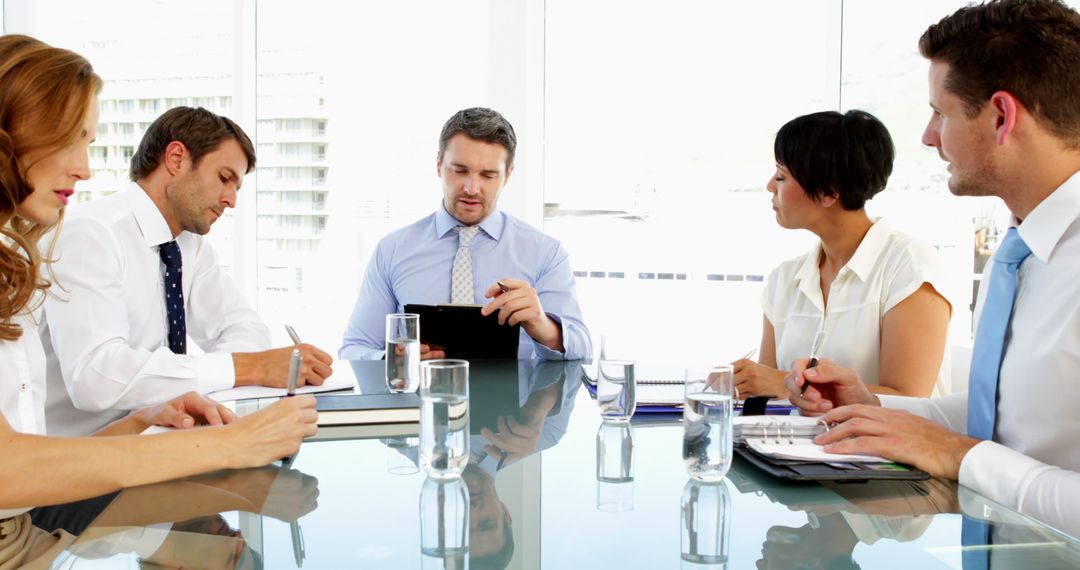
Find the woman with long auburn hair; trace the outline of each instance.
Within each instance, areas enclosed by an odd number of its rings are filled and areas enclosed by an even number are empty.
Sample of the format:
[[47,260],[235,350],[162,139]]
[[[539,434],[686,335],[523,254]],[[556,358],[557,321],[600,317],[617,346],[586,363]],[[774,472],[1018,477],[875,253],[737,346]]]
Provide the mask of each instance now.
[[[95,136],[99,114],[97,95],[103,83],[86,60],[74,52],[53,47],[25,35],[0,36],[0,297],[0,515],[0,570],[17,567],[47,555],[65,542],[32,527],[27,512],[30,508],[96,496],[130,486],[142,485],[217,469],[261,466],[296,452],[302,438],[316,431],[313,397],[288,398],[268,408],[242,418],[194,392],[153,408],[135,411],[93,435],[117,437],[47,438],[44,414],[46,376],[45,357],[38,332],[41,321],[41,303],[50,285],[46,260],[38,253],[40,239],[60,224],[63,209],[73,194],[75,183],[90,177],[88,148]],[[135,435],[154,425],[191,429],[199,423],[210,426],[149,436]]]

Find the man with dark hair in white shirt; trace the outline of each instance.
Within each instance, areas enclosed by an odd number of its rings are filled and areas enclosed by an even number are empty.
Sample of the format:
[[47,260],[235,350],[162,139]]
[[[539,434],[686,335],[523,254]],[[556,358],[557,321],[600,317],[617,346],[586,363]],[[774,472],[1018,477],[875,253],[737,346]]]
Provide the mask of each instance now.
[[[201,108],[179,107],[167,111],[149,127],[131,163],[132,186],[114,195],[72,208],[57,241],[53,267],[56,285],[45,302],[46,322],[42,335],[49,362],[47,416],[51,435],[82,435],[90,433],[134,408],[156,404],[193,390],[203,393],[244,385],[286,386],[292,346],[271,350],[269,330],[247,304],[232,279],[219,267],[217,257],[204,236],[226,208],[234,208],[244,175],[255,169],[255,153],[251,141],[235,122]],[[303,357],[300,384],[321,384],[330,373],[331,356],[311,345],[298,345]],[[188,354],[186,342],[189,336],[205,354]]]
[[[878,454],[953,479],[987,497],[1075,534],[1080,526],[1080,423],[1075,418],[1080,401],[1077,379],[1080,369],[1080,64],[1080,15],[1058,0],[994,0],[982,5],[966,7],[929,28],[920,40],[920,52],[930,60],[930,103],[933,113],[922,139],[949,163],[949,190],[958,195],[991,195],[1000,197],[1013,213],[1013,224],[986,271],[980,289],[969,393],[929,399],[872,396],[854,372],[823,360],[816,369],[806,369],[806,360],[797,360],[787,381],[793,402],[809,413],[826,413],[824,421],[842,423],[817,439],[829,452]],[[802,397],[798,394],[806,382],[811,384]]]

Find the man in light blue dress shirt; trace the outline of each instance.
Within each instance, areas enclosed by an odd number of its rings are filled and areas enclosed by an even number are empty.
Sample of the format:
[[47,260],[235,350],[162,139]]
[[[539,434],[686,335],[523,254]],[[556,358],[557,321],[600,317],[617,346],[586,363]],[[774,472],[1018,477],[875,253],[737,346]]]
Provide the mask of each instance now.
[[[558,241],[516,218],[497,209],[498,197],[513,171],[516,136],[510,123],[498,112],[484,108],[471,108],[457,112],[443,127],[437,161],[438,172],[445,196],[435,213],[385,236],[378,245],[369,263],[339,354],[341,359],[380,359],[384,357],[385,315],[402,311],[406,304],[442,304],[452,301],[452,277],[460,239],[472,232],[467,248],[472,279],[470,303],[485,303],[483,315],[498,313],[500,324],[522,324],[518,358],[577,359],[591,356],[591,341],[576,297],[574,279],[567,254]],[[421,345],[421,359],[442,358],[443,352]]]

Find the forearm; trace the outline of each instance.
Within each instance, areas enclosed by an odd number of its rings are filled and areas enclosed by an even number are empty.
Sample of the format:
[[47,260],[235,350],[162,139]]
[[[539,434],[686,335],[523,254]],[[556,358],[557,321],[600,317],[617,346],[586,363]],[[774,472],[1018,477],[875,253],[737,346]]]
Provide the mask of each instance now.
[[191,391],[206,393],[231,387],[235,384],[232,360],[228,354],[176,355],[163,346],[152,352],[131,347],[122,342],[115,342],[94,350],[78,361],[65,365],[63,355],[59,354],[68,391],[76,407],[89,412],[100,412],[112,409],[136,409],[159,404]]
[[146,421],[139,412],[134,412],[103,427],[91,435],[95,437],[110,436],[136,435],[141,433],[151,426],[150,422]]
[[132,526],[141,527],[166,522],[184,521],[199,517],[231,511],[257,512],[257,506],[242,495],[226,489],[196,481],[183,480],[166,482],[149,486],[130,489],[121,494],[95,522],[96,526]]
[[1008,507],[1019,511],[1067,533],[1075,535],[1080,532],[1080,510],[1076,509],[1076,498],[1080,493],[1080,474],[1043,463],[996,443],[985,441],[972,448],[964,458],[960,468],[959,482],[976,492]]
[[12,432],[0,436],[0,456],[4,457],[4,469],[0,469],[0,508],[19,508],[63,503],[104,494],[124,488],[182,477],[218,468],[230,467],[229,462],[234,450],[228,445],[226,428],[204,428],[196,431],[178,432],[147,436],[77,438],[49,438]]
[[910,394],[906,394],[897,389],[886,386],[866,386],[871,393],[880,395],[903,396],[913,396]]

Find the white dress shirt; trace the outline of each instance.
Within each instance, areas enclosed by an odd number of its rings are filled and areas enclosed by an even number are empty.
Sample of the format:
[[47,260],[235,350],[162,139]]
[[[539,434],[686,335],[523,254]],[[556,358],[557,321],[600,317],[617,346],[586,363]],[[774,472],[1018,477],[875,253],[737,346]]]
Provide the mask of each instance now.
[[[45,357],[38,334],[41,311],[37,310],[32,314],[17,315],[12,321],[22,327],[23,333],[18,340],[10,341],[0,341],[0,360],[5,370],[0,376],[0,413],[15,432],[33,434],[45,434],[44,408],[46,394],[45,369]],[[0,520],[26,512],[31,506],[20,509],[0,510]]]
[[[762,299],[763,310],[773,327],[777,367],[783,370],[788,368],[793,360],[808,357],[817,332],[823,328],[828,333],[820,355],[856,371],[867,385],[879,386],[881,327],[886,313],[921,287],[923,283],[929,283],[940,294],[945,291],[943,267],[935,250],[929,245],[895,230],[883,219],[874,222],[851,258],[840,270],[831,285],[826,307],[820,285],[819,261],[821,254],[820,244],[804,255],[784,262],[770,273]],[[948,360],[944,357],[934,387],[934,395],[948,394],[950,389]]]
[[174,239],[163,216],[147,194],[135,183],[125,190],[105,198],[72,207],[60,230],[53,267],[56,279],[45,303],[46,326],[42,336],[49,362],[49,397],[46,408],[51,435],[86,435],[133,409],[158,404],[189,391],[208,392],[234,386],[235,376],[230,352],[264,351],[271,346],[268,328],[248,305],[230,277],[223,272],[210,245],[203,237],[185,231],[175,238],[183,256],[183,288],[188,336],[207,354],[174,355],[167,346],[167,323],[159,245]]
[[[1080,397],[1080,211],[1080,171],[1036,207],[1017,229],[1032,253],[1019,268],[1017,294],[1000,371],[997,419],[994,441],[983,441],[970,450],[961,463],[959,482],[997,502],[1030,515],[1075,536],[1080,536]],[[917,399],[896,397],[882,398],[882,405],[906,409],[960,432],[966,432],[967,394],[958,394],[943,398]],[[980,315],[986,292],[980,289],[976,312]],[[994,264],[987,263],[987,276]]]

